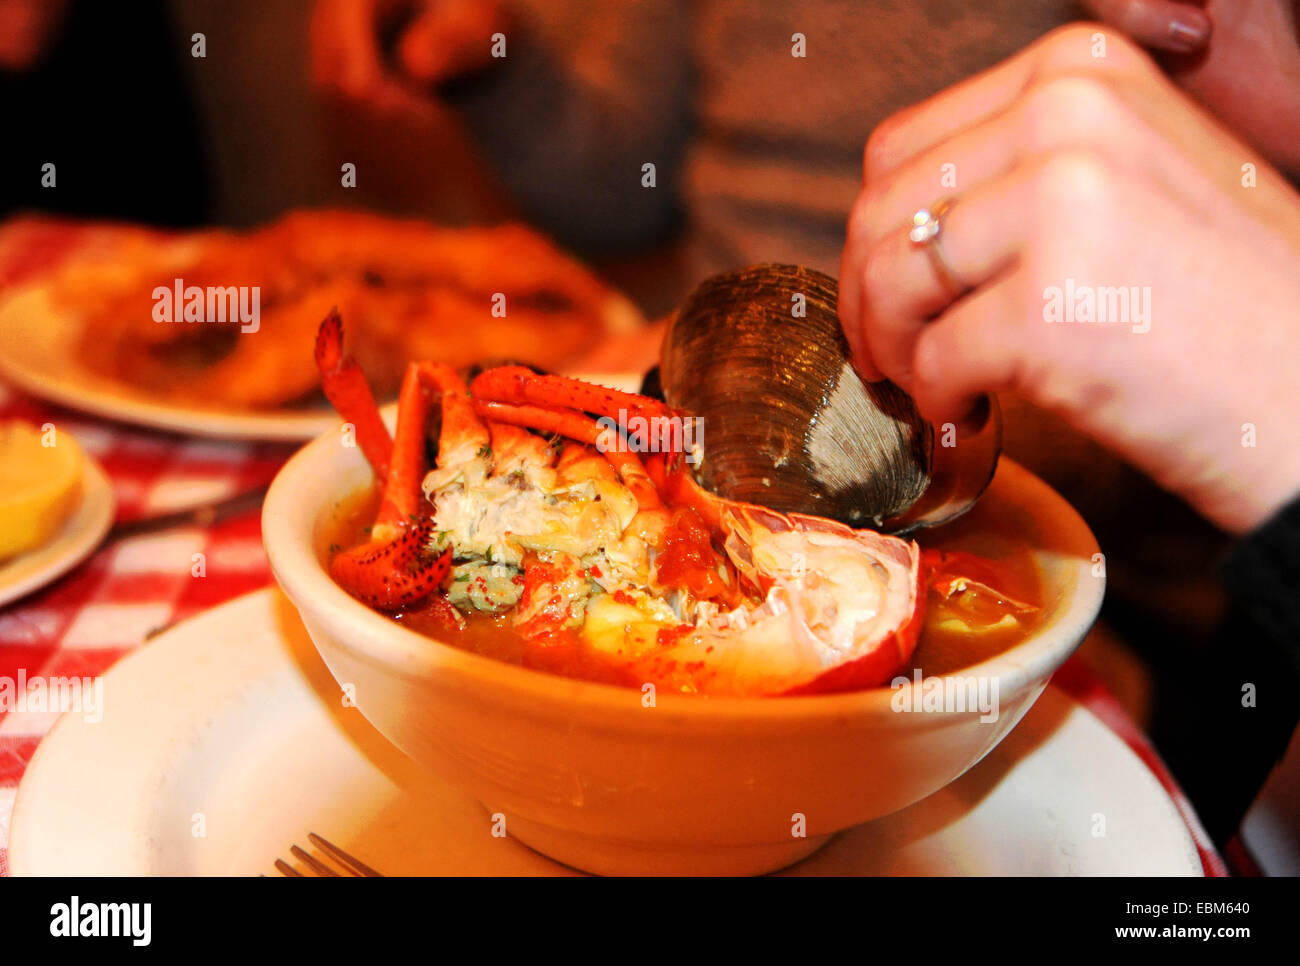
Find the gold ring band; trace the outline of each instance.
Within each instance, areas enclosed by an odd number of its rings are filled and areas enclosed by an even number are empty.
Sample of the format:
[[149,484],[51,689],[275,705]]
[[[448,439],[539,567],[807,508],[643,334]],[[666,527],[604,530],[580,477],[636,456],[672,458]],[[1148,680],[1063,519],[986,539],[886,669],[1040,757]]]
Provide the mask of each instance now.
[[928,208],[920,209],[913,215],[909,238],[914,245],[926,251],[934,270],[940,281],[953,296],[961,296],[971,289],[950,266],[941,249],[941,240],[944,216],[953,208],[953,202],[946,198]]

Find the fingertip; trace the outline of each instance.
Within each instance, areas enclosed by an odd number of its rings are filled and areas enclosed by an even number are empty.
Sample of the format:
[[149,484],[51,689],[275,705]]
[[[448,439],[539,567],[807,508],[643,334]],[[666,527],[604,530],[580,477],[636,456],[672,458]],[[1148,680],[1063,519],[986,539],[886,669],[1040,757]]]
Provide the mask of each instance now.
[[882,380],[884,376],[875,364],[859,326],[855,324],[844,324],[843,319],[841,323],[849,348],[849,361],[862,380],[869,382],[874,382]]
[[840,326],[848,345],[850,362],[855,370],[864,381],[877,381],[883,377],[872,360],[863,328],[866,324],[862,289],[857,271],[850,267],[850,253],[846,247],[837,306]]
[[1212,29],[1212,22],[1208,14],[1198,6],[1185,3],[1159,2],[1130,5],[1127,16],[1121,18],[1120,26],[1138,42],[1155,49],[1181,53],[1191,53],[1203,49],[1208,42]]
[[952,423],[957,429],[958,435],[963,437],[975,434],[987,419],[981,419],[978,407],[982,396],[947,392],[935,386],[916,385],[913,389],[913,397],[922,416],[934,426],[939,427]]
[[1164,42],[1154,41],[1152,45],[1175,52],[1190,53],[1206,48],[1212,31],[1212,22],[1208,15],[1200,8],[1180,5],[1177,16],[1171,19],[1165,31]]
[[868,356],[854,354],[851,360],[854,370],[863,382],[871,383],[883,381],[885,377],[874,365]]
[[427,31],[419,31],[413,28],[405,33],[399,41],[397,47],[397,58],[403,72],[412,80],[422,83],[432,82],[437,76],[440,66],[440,59],[435,53],[436,44]]

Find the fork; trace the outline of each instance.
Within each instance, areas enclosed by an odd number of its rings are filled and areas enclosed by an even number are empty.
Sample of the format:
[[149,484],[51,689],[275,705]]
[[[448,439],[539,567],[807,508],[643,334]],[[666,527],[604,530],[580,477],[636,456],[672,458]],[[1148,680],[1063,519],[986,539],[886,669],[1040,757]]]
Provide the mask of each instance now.
[[270,484],[263,484],[212,501],[208,501],[132,520],[115,522],[105,538],[105,542],[166,530],[186,525],[211,526],[233,516],[261,506]]
[[[308,841],[328,859],[340,868],[338,872],[325,862],[295,844],[291,844],[290,851],[291,855],[302,862],[314,877],[384,877],[383,875],[332,843],[315,833],[308,833]],[[306,877],[303,872],[278,857],[274,862],[276,870],[286,877]]]

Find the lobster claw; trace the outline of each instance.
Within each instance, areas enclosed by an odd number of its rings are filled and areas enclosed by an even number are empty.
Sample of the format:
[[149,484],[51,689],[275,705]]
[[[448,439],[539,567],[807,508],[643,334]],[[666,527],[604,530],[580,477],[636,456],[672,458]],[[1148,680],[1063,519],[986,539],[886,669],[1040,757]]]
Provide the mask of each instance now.
[[418,602],[441,588],[451,570],[452,552],[450,546],[432,559],[424,551],[433,530],[429,521],[406,528],[391,540],[373,540],[335,556],[330,567],[331,576],[353,596],[372,607],[390,612],[400,610]]

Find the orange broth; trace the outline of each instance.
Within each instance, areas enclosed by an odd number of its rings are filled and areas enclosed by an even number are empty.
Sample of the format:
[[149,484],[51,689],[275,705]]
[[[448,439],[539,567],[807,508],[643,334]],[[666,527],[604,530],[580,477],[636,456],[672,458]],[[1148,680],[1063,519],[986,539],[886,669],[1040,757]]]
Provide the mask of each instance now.
[[[985,581],[1015,599],[1039,607],[1035,613],[1020,616],[1017,628],[991,630],[976,636],[942,626],[954,612],[936,593],[928,592],[922,633],[905,675],[915,666],[925,675],[948,674],[978,663],[1021,642],[1041,622],[1044,602],[1041,580],[1028,545],[983,506],[979,506],[956,522],[919,535],[916,540],[925,549],[973,552],[994,579]],[[398,623],[455,647],[517,665],[582,680],[635,687],[642,683],[628,669],[590,651],[575,632],[561,633],[543,643],[525,641],[511,627],[511,614],[495,615],[466,609],[464,630],[450,627],[427,607],[414,607],[389,617]],[[379,504],[379,488],[371,485],[340,502],[324,532],[327,558],[366,541]]]

